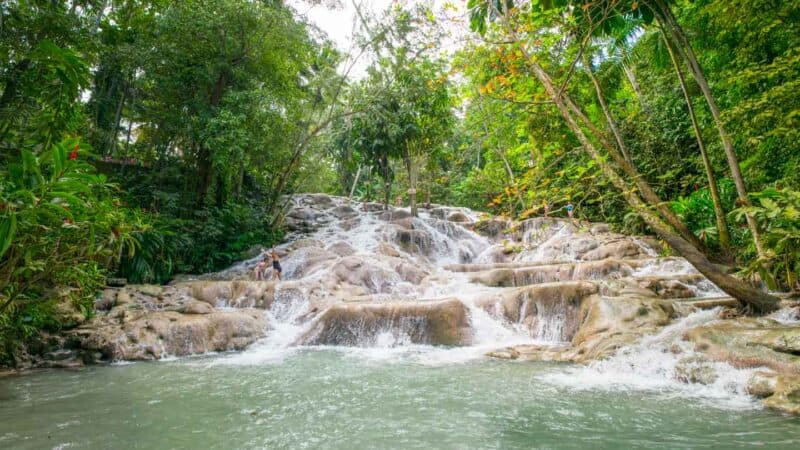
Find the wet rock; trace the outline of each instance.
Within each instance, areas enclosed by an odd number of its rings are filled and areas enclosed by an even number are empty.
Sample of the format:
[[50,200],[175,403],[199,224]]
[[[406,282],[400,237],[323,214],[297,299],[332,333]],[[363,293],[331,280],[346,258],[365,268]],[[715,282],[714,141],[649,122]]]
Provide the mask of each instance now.
[[340,282],[347,283],[351,285],[364,287],[371,293],[389,292],[390,287],[399,280],[396,273],[390,272],[374,262],[355,256],[341,258],[333,268],[333,272]]
[[694,355],[680,359],[675,366],[675,375],[676,379],[682,382],[687,383],[708,385],[713,383],[718,379],[718,375],[715,370],[712,363],[704,357]]
[[581,309],[584,301],[598,292],[597,286],[591,283],[579,282],[572,283],[554,283],[525,287],[507,291],[479,300],[477,304],[491,314],[506,321],[522,325],[528,330],[531,337],[542,340],[566,342],[572,340],[578,330],[582,320]]
[[179,312],[185,314],[210,314],[214,312],[214,308],[206,302],[194,301],[190,301],[176,310]]
[[442,301],[396,302],[349,304],[336,304],[323,313],[309,332],[300,339],[299,344],[310,345],[375,346],[385,336],[404,343],[435,345],[464,345],[469,343],[471,334],[466,307],[459,301],[454,299]]
[[432,247],[433,241],[431,236],[427,231],[421,230],[398,229],[394,235],[395,242],[405,251],[409,253],[428,254]]
[[123,278],[107,278],[106,281],[106,286],[111,287],[124,287],[127,283],[127,279]]
[[800,415],[800,377],[796,374],[787,374],[778,376],[775,385],[775,393],[763,401],[764,405],[769,408],[789,414]]
[[447,216],[447,220],[453,222],[461,223],[465,223],[470,222],[470,219],[462,212],[458,211],[452,213]]
[[400,262],[396,267],[395,265],[395,270],[400,276],[403,280],[414,284],[418,284],[422,282],[427,275],[427,273],[421,270],[417,266],[404,262]]
[[777,374],[773,372],[763,371],[757,371],[749,378],[746,388],[748,394],[761,398],[765,398],[775,394],[777,385]]
[[767,367],[779,373],[793,373],[800,374],[800,327],[780,324],[766,318],[741,317],[736,319],[722,320],[694,328],[686,333],[687,339],[711,358],[727,362],[736,367]]
[[654,276],[638,278],[639,285],[644,288],[652,291],[661,298],[669,299],[688,298],[695,297],[697,293],[696,285],[705,279],[701,274],[689,274],[687,275],[673,275],[666,277]]
[[394,247],[387,243],[381,242],[378,247],[378,253],[386,256],[393,257],[401,257],[400,253]]
[[609,258],[627,258],[646,257],[641,247],[635,243],[628,239],[625,239],[603,244],[592,250],[582,254],[581,259],[584,260],[599,260]]
[[107,311],[111,309],[116,306],[118,289],[104,289],[102,293],[95,299],[95,311]]
[[366,203],[362,203],[362,205],[360,208],[361,211],[372,212],[380,212],[384,210],[384,206],[382,203],[368,202]]
[[241,310],[239,311],[217,311],[204,315],[184,314],[173,311],[160,311],[150,312],[131,317],[119,324],[107,317],[99,317],[70,333],[78,339],[82,349],[89,352],[101,352],[105,360],[149,360],[158,359],[168,356],[182,356],[212,352],[240,350],[264,336],[268,321],[260,310]]
[[389,221],[389,222],[413,217],[410,212],[402,209],[396,209],[394,210],[386,211],[380,214],[379,218],[385,221]]
[[356,252],[354,248],[345,242],[339,242],[332,244],[326,248],[327,251],[339,256],[348,256],[352,255]]
[[481,220],[475,224],[475,230],[483,235],[494,238],[502,235],[505,230],[509,228],[510,222],[504,219],[496,218],[485,220]]
[[323,194],[309,194],[304,196],[304,200],[308,202],[309,204],[322,209],[328,209],[334,206],[334,202],[330,195]]
[[358,215],[357,211],[351,207],[346,205],[342,205],[344,206],[339,206],[333,209],[331,212],[335,217],[339,219],[350,218],[354,217]]

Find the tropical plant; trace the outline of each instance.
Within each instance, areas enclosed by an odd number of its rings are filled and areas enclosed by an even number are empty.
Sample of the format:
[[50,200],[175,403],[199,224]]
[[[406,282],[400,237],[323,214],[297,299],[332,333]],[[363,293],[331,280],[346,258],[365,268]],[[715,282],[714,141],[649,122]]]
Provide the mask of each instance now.
[[759,223],[763,230],[763,240],[766,252],[747,266],[743,273],[747,275],[758,274],[771,290],[789,290],[795,294],[800,293],[800,192],[785,188],[783,189],[770,188],[757,193],[751,194],[755,201],[753,206],[739,208],[733,212],[737,220],[741,222],[747,214],[751,214]]

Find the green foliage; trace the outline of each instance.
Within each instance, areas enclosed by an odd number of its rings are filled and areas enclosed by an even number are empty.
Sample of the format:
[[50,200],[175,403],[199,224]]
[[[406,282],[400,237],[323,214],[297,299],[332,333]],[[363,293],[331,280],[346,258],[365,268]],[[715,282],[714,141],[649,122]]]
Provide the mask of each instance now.
[[59,301],[66,301],[85,314],[90,314],[93,309],[93,297],[98,288],[104,284],[107,267],[111,267],[118,258],[121,250],[132,242],[124,211],[119,210],[112,189],[103,175],[98,175],[85,160],[90,151],[75,139],[67,139],[36,155],[25,149],[0,172],[0,239],[3,249],[0,261],[0,330],[3,360],[7,360],[17,339],[29,337],[38,327],[59,328],[60,319],[49,313]]
[[749,274],[757,273],[770,289],[777,290],[790,290],[795,293],[800,292],[800,192],[788,189],[779,189],[771,188],[751,195],[755,201],[755,205],[751,207],[739,208],[733,212],[739,222],[744,222],[744,213],[750,213],[759,223],[763,232],[763,243],[767,250],[765,257],[757,259],[747,266],[744,273]]
[[[700,188],[699,184],[690,195],[673,200],[670,205],[673,211],[678,215],[691,231],[710,247],[715,247],[719,245],[715,221],[713,200],[707,187]],[[721,179],[719,183],[720,196],[725,209],[729,210],[733,208],[736,200],[736,194],[732,179]]]

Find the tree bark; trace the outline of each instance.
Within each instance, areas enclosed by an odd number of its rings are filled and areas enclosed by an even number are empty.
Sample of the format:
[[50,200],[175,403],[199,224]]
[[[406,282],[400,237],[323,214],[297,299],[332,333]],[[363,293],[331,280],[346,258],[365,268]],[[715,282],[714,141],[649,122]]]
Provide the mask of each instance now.
[[645,113],[650,113],[649,108],[645,101],[641,91],[641,89],[634,71],[631,67],[623,63],[622,66],[624,72],[629,81],[634,92],[641,105],[642,109]]
[[692,124],[707,176],[710,191],[714,205],[716,224],[718,230],[720,246],[726,258],[730,256],[730,237],[726,219],[719,192],[712,166],[706,149],[695,113],[693,105],[682,70],[673,50],[672,45],[664,33],[663,29],[661,29],[662,36],[674,67],[682,91],[685,99]]
[[108,145],[108,149],[103,153],[106,154],[112,153],[116,149],[117,143],[122,111],[126,100],[127,94],[127,89],[123,86],[122,94],[119,101],[115,113],[114,124],[114,129],[112,130]]
[[409,187],[407,192],[409,196],[410,209],[412,216],[417,217],[418,213],[416,201],[416,168],[413,159],[413,152],[410,146],[415,145],[407,142],[404,152],[404,157],[409,179]]
[[349,203],[352,199],[353,195],[359,180],[362,169],[362,166],[359,165],[357,172],[348,197],[348,201]]
[[[605,177],[616,187],[631,206],[655,232],[705,276],[724,291],[759,312],[765,313],[777,309],[779,302],[777,298],[750,286],[738,279],[723,272],[713,264],[694,246],[670,229],[668,225],[649,208],[628,184],[605,159],[595,147],[579,125],[563,96],[559,94],[551,78],[531,55],[524,46],[520,45],[520,49],[526,58],[534,75],[542,84],[570,129],[580,141],[585,151],[595,160]],[[508,32],[515,42],[520,42],[506,16],[498,13],[502,17]]]
[[[654,0],[656,7],[654,11],[657,19],[674,43],[678,52],[686,63],[704,95],[715,124],[718,130],[737,191],[740,203],[744,206],[751,206],[747,191],[730,135],[728,133],[721,118],[720,111],[703,70],[699,63],[691,45],[682,28],[678,23],[669,6],[664,0]],[[747,222],[753,236],[753,240],[759,256],[763,258],[765,254],[757,223],[750,214],[746,214]]]

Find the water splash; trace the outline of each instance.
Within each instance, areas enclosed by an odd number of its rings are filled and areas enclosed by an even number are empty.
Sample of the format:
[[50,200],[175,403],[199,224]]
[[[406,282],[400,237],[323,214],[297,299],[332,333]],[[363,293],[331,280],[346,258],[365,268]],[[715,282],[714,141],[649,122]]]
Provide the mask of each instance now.
[[587,365],[541,375],[539,379],[545,382],[574,389],[595,389],[613,391],[648,391],[670,396],[685,396],[712,403],[717,406],[736,409],[751,409],[759,405],[744,391],[747,381],[754,371],[753,369],[738,369],[722,362],[703,361],[702,365],[712,372],[708,384],[688,383],[679,380],[679,365],[683,363],[692,367],[691,357],[703,358],[695,352],[691,344],[682,340],[683,333],[690,329],[717,320],[719,308],[711,310],[698,311],[676,321],[653,335],[646,337],[636,344],[621,349],[613,356],[605,360],[591,362]]

